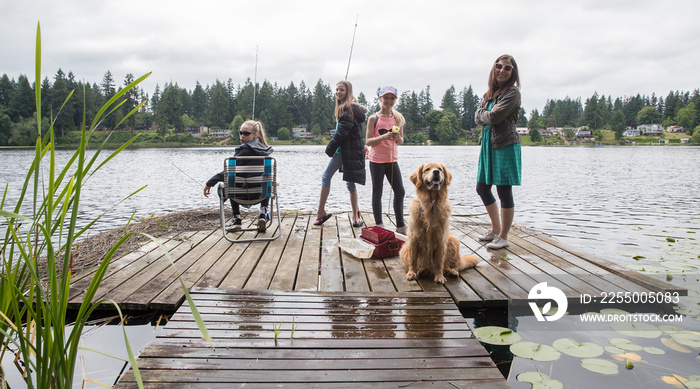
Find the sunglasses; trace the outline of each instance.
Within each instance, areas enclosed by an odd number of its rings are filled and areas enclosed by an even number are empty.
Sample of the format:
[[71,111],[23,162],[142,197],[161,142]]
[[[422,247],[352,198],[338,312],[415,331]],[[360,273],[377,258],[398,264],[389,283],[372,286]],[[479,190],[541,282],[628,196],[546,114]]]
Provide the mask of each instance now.
[[252,134],[252,132],[246,131],[239,131],[239,134],[244,136],[248,136]]
[[499,63],[497,63],[494,65],[497,70],[501,70],[503,68],[507,71],[511,71],[515,68],[513,66],[509,65],[505,65],[505,66]]
[[389,132],[391,130],[385,129],[381,128],[383,129],[378,129],[378,133],[381,135],[383,135]]

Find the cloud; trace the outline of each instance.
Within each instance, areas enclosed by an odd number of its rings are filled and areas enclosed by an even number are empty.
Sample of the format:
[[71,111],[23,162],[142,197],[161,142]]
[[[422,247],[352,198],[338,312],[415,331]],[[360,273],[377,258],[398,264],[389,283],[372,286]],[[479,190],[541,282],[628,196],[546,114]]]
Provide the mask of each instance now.
[[203,86],[230,79],[237,85],[255,77],[257,52],[257,78],[283,86],[304,81],[310,89],[320,79],[331,85],[345,77],[354,32],[355,37],[348,77],[354,84],[356,93],[363,92],[371,99],[378,87],[391,83],[401,91],[419,91],[430,84],[433,100],[439,103],[445,90],[452,85],[459,91],[471,85],[477,95],[483,94],[490,66],[500,54],[509,53],[517,59],[523,85],[523,105],[526,110],[542,109],[547,99],[589,97],[594,93],[615,97],[654,93],[665,96],[671,90],[692,91],[700,86],[700,75],[687,69],[700,58],[696,48],[700,42],[696,20],[700,4],[694,0],[640,1],[583,0],[567,2],[548,0],[530,2],[503,0],[484,2],[454,0],[377,2],[365,0],[350,2],[261,0],[254,2],[232,2],[213,0],[196,3],[174,0],[166,4],[153,0],[102,2],[29,0],[21,2],[2,1],[0,11],[0,71],[15,79],[21,74],[33,74],[36,22],[41,20],[43,51],[43,76],[51,79],[59,68],[89,82],[99,83],[108,69],[120,85],[128,72],[136,76],[153,71],[142,86],[150,95],[156,86],[171,82],[192,90],[198,80]]

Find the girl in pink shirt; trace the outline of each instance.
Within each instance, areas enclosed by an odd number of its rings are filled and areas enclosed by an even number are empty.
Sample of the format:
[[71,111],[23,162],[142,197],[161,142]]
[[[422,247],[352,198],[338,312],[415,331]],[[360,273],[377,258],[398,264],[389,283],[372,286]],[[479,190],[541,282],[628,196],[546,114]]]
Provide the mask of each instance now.
[[372,207],[376,224],[383,227],[381,196],[382,198],[384,176],[386,177],[392,187],[394,195],[393,205],[396,222],[396,232],[405,233],[406,225],[403,216],[403,205],[405,193],[400,170],[397,162],[398,152],[398,145],[403,144],[403,135],[405,120],[403,116],[393,108],[397,100],[397,89],[391,86],[383,87],[379,95],[380,111],[370,117],[368,121],[366,136],[366,145],[370,146],[369,161],[372,184]]

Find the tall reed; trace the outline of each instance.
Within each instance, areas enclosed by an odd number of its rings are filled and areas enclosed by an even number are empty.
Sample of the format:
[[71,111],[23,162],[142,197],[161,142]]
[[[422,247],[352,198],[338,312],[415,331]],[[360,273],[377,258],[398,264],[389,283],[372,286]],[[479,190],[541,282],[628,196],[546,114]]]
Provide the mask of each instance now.
[[[35,81],[36,113],[39,136],[36,141],[34,159],[27,173],[21,193],[13,207],[8,204],[7,184],[0,200],[0,215],[7,223],[5,236],[0,247],[2,266],[0,274],[0,359],[13,358],[28,388],[70,388],[73,384],[80,338],[91,313],[100,302],[92,301],[110,262],[116,251],[132,234],[125,234],[105,255],[99,264],[77,313],[72,319],[67,316],[67,309],[72,267],[72,248],[77,239],[97,222],[104,214],[100,215],[80,229],[77,225],[84,182],[134,141],[134,137],[99,161],[109,137],[95,149],[90,158],[87,153],[89,139],[101,122],[124,103],[123,96],[151,74],[145,74],[122,89],[99,110],[88,128],[84,111],[80,145],[64,166],[58,166],[55,159],[54,116],[47,131],[41,132],[41,32],[38,22],[36,40]],[[141,381],[135,359],[125,333],[125,345],[137,379]],[[126,115],[124,121],[142,107],[145,101]],[[22,215],[23,211],[31,206],[31,212],[29,216]],[[6,374],[0,365],[0,383]],[[73,90],[64,101],[63,106],[73,96]],[[127,197],[134,196],[142,187]],[[209,340],[205,328],[203,334]]]

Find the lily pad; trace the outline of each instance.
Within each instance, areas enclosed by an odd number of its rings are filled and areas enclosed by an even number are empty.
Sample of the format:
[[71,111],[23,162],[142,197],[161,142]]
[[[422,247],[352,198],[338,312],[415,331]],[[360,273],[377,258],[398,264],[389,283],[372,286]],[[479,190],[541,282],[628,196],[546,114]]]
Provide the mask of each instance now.
[[473,332],[474,334],[481,342],[494,345],[510,345],[518,342],[522,340],[522,336],[505,327],[491,326],[477,327]]
[[678,332],[685,331],[683,328],[671,325],[663,324],[665,325],[660,325],[658,328],[664,332],[668,334],[670,334]]
[[664,345],[673,350],[676,351],[683,353],[690,353],[693,351],[689,349],[670,338],[662,338],[661,341]]
[[536,361],[553,361],[559,359],[561,356],[560,352],[550,346],[532,342],[519,342],[510,346],[510,351],[515,355],[522,358],[532,359]]
[[633,270],[641,272],[652,273],[662,273],[667,271],[668,269],[665,268],[660,266],[650,265],[639,263],[635,263],[631,264],[626,264],[625,266],[630,269]]
[[621,322],[615,322],[610,325],[614,330],[626,336],[646,338],[652,339],[660,336],[664,333],[656,327],[647,323]]
[[619,369],[617,364],[611,361],[603,359],[597,358],[586,358],[581,360],[581,366],[586,369],[600,374],[609,375],[614,375],[619,373]]
[[559,381],[550,379],[550,377],[538,371],[530,371],[519,374],[516,378],[518,381],[532,384],[532,389],[563,389],[563,384]]
[[561,338],[554,341],[553,346],[556,349],[568,355],[581,358],[595,357],[604,354],[604,349],[600,346],[591,342],[587,342],[579,343],[572,339],[568,338]]
[[616,355],[625,353],[625,350],[621,349],[617,347],[612,346],[608,346],[603,349],[610,354]]
[[698,270],[698,267],[684,263],[680,262],[672,261],[664,261],[660,263],[660,265],[669,269],[684,272],[693,272]]
[[622,354],[612,355],[612,358],[618,361],[619,361],[628,362],[626,361],[634,362],[638,362],[642,360],[641,356],[635,353],[626,353]]
[[687,346],[695,348],[700,349],[700,332],[694,331],[681,331],[683,332],[678,332],[670,334],[671,338],[678,343]]
[[647,347],[643,347],[643,350],[648,353],[651,354],[657,355],[661,355],[665,354],[665,351],[662,349],[656,347],[648,346]]
[[610,343],[615,346],[621,349],[628,351],[639,351],[643,349],[643,347],[639,345],[633,343],[629,339],[621,338],[614,338],[609,340]]

